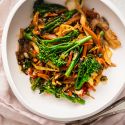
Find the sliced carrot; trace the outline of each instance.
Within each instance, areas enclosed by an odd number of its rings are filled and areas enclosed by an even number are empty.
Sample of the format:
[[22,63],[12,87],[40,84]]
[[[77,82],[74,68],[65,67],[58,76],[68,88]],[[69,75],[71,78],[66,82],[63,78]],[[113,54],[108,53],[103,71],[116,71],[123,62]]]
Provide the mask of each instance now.
[[70,64],[72,60],[73,55],[73,51],[71,51],[69,55],[68,61],[66,65],[68,67]]
[[93,44],[93,41],[92,40],[88,41],[88,42],[83,44],[84,46],[82,57],[82,58],[86,57],[87,52],[88,48],[88,46]]
[[94,43],[91,41],[84,43],[84,45],[92,45]]
[[72,96],[72,92],[70,90],[68,93],[69,96]]
[[100,39],[98,39],[97,35],[88,27],[84,25],[83,24],[83,29],[90,35],[91,35],[98,46],[100,49],[101,44],[100,46]]
[[32,53],[35,55],[38,54],[35,49],[34,51],[33,49]]
[[82,58],[86,57],[87,51],[87,45],[84,45],[83,54],[82,53]]
[[45,14],[45,17],[54,17],[58,15],[59,14],[49,12]]
[[88,27],[84,25],[83,24],[83,29],[88,32],[88,34],[92,36],[95,41],[98,42],[98,38],[96,34]]
[[37,73],[37,76],[46,80],[50,79],[49,78],[49,76],[45,74],[39,73]]

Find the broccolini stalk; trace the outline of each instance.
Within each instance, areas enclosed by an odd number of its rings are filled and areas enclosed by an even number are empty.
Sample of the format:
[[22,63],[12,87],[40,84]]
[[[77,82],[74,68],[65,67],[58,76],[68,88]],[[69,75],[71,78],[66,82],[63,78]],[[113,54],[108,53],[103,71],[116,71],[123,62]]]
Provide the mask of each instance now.
[[103,37],[105,33],[103,32],[105,31],[102,31],[99,33],[101,37]]
[[50,61],[49,60],[55,65],[58,67],[60,67],[66,64],[66,62],[59,58],[59,56],[55,53],[54,52],[52,53],[46,46],[40,45],[39,44],[40,52],[38,55],[38,57],[42,62],[42,60],[46,62]]
[[62,97],[67,99],[74,103],[85,104],[85,100],[82,99],[75,94],[74,94],[71,96],[66,95],[68,94],[62,93],[61,96]]
[[101,63],[100,65],[92,55],[88,55],[83,62],[82,61],[79,67],[78,74],[78,76],[75,84],[75,88],[78,90],[80,90],[85,82],[88,82],[92,74],[92,73],[97,72],[101,69],[102,65],[101,67]]
[[71,95],[73,96],[69,96],[64,92],[62,90],[63,88],[62,87],[58,88],[54,86],[49,82],[51,81],[49,81],[45,84],[40,86],[39,89],[40,87],[40,92],[43,93],[44,92],[49,93],[53,95],[55,95],[55,97],[60,98],[65,98],[74,103],[85,104],[85,101],[79,97],[75,94]]
[[60,51],[64,51],[68,49],[74,45],[74,43],[71,43],[67,42],[69,43],[66,43],[62,44],[64,43],[56,45],[49,47],[47,48],[49,48],[51,52]]
[[84,43],[92,39],[92,36],[89,36],[85,37],[85,38],[75,42],[74,46],[73,46],[63,53],[62,54],[60,57],[63,59],[65,59],[65,58],[70,51],[80,46]]
[[73,30],[73,31],[66,35],[62,37],[53,39],[51,40],[42,40],[42,42],[44,42],[46,44],[56,42],[68,42],[72,40],[77,37],[78,37],[79,33],[78,30]]
[[[66,64],[67,63],[60,58],[59,57],[56,53],[53,52],[53,50],[46,46],[42,44],[43,45],[40,44],[42,40],[39,38],[35,36],[34,38],[36,39],[36,44],[38,45],[39,49],[40,53],[39,51],[38,58],[42,61],[48,62],[49,60],[55,65],[58,67],[62,66]],[[24,33],[24,37],[30,40],[34,39],[32,38],[34,37],[30,34],[32,33]],[[55,48],[56,50],[56,47]]]
[[46,22],[44,29],[40,32],[50,32],[55,28],[68,20],[78,11],[74,10],[70,10],[72,11],[68,11],[61,15],[57,17],[56,17],[51,21],[47,23]]
[[32,40],[33,38],[33,37],[38,41],[40,41],[40,43],[45,43],[45,44],[57,42],[68,42],[72,40],[77,37],[78,37],[79,33],[78,30],[73,30],[73,31],[62,37],[53,39],[51,40],[43,40],[39,38],[31,33],[24,32],[24,37],[27,39]]
[[75,66],[78,59],[79,53],[77,52],[73,54],[75,55],[74,56],[72,61],[65,74],[66,77],[69,77],[74,67]]
[[80,52],[76,52],[75,51],[74,56],[70,65],[67,70],[65,74],[66,77],[69,77],[73,69],[79,60],[80,58],[81,52],[82,54],[83,47],[81,47],[79,51]]
[[33,37],[32,33],[28,33],[24,32],[24,38],[29,39],[27,40],[32,40],[33,38]]
[[43,16],[47,13],[50,12],[54,13],[58,13],[63,12],[67,10],[64,6],[57,4],[47,4],[43,2],[45,1],[41,0],[37,0],[35,3],[33,9],[34,7],[34,13],[37,12],[41,13],[39,14]]

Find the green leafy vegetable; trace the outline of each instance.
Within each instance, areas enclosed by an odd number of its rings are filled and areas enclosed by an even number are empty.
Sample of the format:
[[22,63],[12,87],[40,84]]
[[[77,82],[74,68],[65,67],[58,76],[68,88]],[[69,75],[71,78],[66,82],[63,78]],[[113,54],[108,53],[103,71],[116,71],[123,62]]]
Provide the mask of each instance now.
[[89,55],[88,55],[83,62],[82,61],[79,67],[78,74],[78,76],[75,84],[75,88],[78,90],[80,90],[84,83],[89,81],[90,76],[91,78],[92,73],[97,72],[101,69],[102,65],[101,67],[101,64],[98,63],[93,56]]
[[79,97],[75,94],[74,94],[71,96],[68,95],[64,92],[63,92],[61,87],[58,88],[52,85],[50,81],[49,80],[46,84],[42,84],[40,87],[40,91],[41,93],[45,92],[50,94],[55,95],[55,97],[59,98],[63,97],[61,98],[65,98],[73,102],[74,103],[86,104],[85,103],[85,101]]
[[67,10],[64,6],[57,4],[47,4],[43,2],[45,1],[41,0],[37,0],[34,5],[34,13],[37,12],[39,12],[42,16],[47,13],[50,12],[58,13],[61,12],[65,12]]
[[55,28],[68,20],[78,11],[75,10],[70,10],[72,11],[68,11],[63,14],[59,16],[54,18],[54,19],[47,23],[46,22],[44,29],[40,32],[45,32],[43,33],[48,32],[50,32]]

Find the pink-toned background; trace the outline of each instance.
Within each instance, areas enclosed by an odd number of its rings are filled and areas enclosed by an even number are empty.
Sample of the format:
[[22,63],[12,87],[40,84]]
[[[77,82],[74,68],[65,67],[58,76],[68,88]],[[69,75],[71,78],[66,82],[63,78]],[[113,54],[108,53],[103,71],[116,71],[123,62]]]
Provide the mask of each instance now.
[[[4,27],[5,21],[8,15],[8,14],[14,5],[18,0],[0,0],[0,125],[62,125],[64,124],[54,122],[54,121],[47,120],[38,116],[33,114],[26,109],[21,105],[13,94],[6,79],[6,76],[5,76],[2,64],[1,55],[1,44],[2,28]],[[123,113],[118,115],[104,119],[96,124],[97,125],[125,125],[125,113]],[[125,0],[111,0],[113,3],[117,5],[117,6],[121,11],[122,12],[125,12],[125,8],[124,10],[125,2]],[[121,94],[121,98],[124,94],[125,96],[125,91]],[[125,15],[125,13],[124,13],[124,17]]]

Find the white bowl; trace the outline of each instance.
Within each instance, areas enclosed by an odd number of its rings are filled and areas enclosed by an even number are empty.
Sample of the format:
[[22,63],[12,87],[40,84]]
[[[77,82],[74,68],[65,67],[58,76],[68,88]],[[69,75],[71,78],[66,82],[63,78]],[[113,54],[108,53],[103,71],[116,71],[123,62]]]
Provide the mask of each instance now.
[[[97,87],[97,91],[91,94],[96,98],[94,100],[90,98],[85,99],[87,100],[85,105],[79,105],[73,104],[65,100],[61,99],[56,99],[55,97],[51,96],[43,95],[39,95],[38,92],[33,92],[30,87],[30,85],[29,78],[19,70],[15,54],[16,50],[17,50],[18,36],[20,28],[25,28],[30,22],[32,13],[33,1],[34,0],[20,0],[13,9],[10,14],[6,23],[3,34],[2,41],[2,55],[4,67],[9,83],[15,95],[22,104],[28,109],[34,113],[46,118],[58,121],[69,121],[81,119],[91,116],[97,113],[105,108],[113,102],[123,89],[124,87],[125,78],[124,74],[125,70],[125,41],[125,21],[119,12],[112,4],[109,0],[85,0],[85,4],[90,8],[93,8],[108,20],[113,31],[115,31],[122,43],[122,47],[119,49],[114,51],[113,57],[112,59],[115,64],[117,64],[117,67],[108,69],[105,73],[108,77],[108,83],[106,84],[101,84]],[[64,4],[64,0],[45,0],[48,2],[53,2],[57,3]]]

